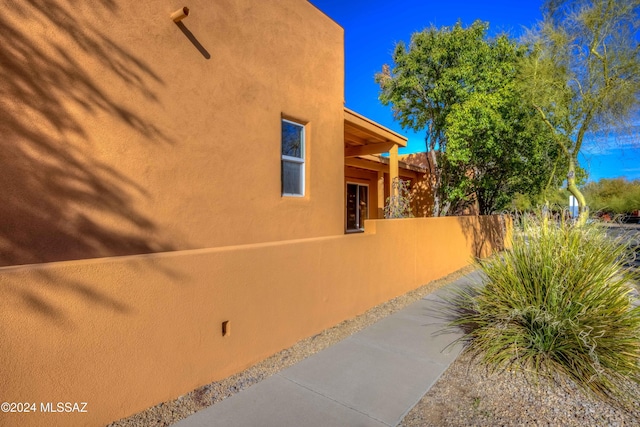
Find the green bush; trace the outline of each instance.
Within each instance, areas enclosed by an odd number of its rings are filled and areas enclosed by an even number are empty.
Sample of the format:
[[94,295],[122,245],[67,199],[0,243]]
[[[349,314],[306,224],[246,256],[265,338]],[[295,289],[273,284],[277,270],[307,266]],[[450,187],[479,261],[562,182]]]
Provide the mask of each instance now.
[[591,182],[584,186],[583,192],[588,204],[593,212],[599,211],[617,214],[621,214],[630,213],[640,208],[640,180],[629,181],[623,178],[617,178],[613,179],[602,179],[597,182]]
[[498,256],[480,262],[480,268],[486,275],[484,286],[462,290],[449,306],[455,317],[450,326],[460,326],[467,332],[463,339],[471,350],[494,370],[513,368],[523,371],[534,379],[571,380],[586,390],[615,403],[630,402],[628,389],[629,381],[640,383],[640,308],[634,307],[632,293],[639,275],[626,266],[627,249],[622,240],[610,238],[604,229],[596,224],[577,227],[567,223],[529,217],[521,222],[513,237],[511,249]]

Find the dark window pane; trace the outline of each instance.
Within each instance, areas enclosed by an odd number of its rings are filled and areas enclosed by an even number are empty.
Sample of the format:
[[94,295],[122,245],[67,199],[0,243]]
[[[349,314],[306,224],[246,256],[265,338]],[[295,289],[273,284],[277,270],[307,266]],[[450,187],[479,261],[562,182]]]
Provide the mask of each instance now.
[[303,126],[294,124],[283,120],[282,123],[282,155],[287,156],[302,158],[303,131],[304,127]]
[[347,231],[351,231],[364,230],[364,220],[368,218],[368,187],[363,185],[347,183],[346,198],[346,227]]
[[355,230],[359,228],[358,225],[358,186],[354,184],[347,184],[347,191],[346,212],[347,230]]
[[303,195],[302,182],[302,170],[303,164],[282,160],[282,194],[290,194]]

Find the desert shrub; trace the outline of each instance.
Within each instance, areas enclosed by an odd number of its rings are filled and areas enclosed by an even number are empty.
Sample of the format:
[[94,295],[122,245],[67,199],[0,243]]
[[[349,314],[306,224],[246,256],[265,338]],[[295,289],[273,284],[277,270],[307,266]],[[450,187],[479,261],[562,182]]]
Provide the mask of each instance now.
[[384,216],[386,219],[399,218],[409,218],[413,217],[411,206],[410,181],[407,181],[395,178],[391,184],[396,195],[395,196],[387,197],[384,209]]
[[626,264],[627,248],[623,243],[624,237],[612,239],[601,226],[594,224],[578,227],[566,222],[549,220],[538,214],[515,222],[520,228],[513,233],[511,249],[498,256],[478,262],[486,276],[484,286],[462,290],[449,306],[454,316],[451,326],[460,326],[467,332],[463,339],[471,350],[495,371],[507,368],[522,370],[535,379],[571,380],[586,390],[611,402],[628,402],[630,382],[640,382],[640,308],[634,307],[632,293],[639,276]]

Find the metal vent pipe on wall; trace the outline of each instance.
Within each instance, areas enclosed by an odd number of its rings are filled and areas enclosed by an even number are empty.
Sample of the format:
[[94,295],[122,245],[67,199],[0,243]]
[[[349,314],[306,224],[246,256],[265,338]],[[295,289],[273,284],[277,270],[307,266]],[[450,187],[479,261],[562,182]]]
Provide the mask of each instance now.
[[187,17],[189,14],[189,8],[185,6],[185,7],[182,8],[177,10],[170,15],[172,20],[175,22],[179,22],[183,19]]

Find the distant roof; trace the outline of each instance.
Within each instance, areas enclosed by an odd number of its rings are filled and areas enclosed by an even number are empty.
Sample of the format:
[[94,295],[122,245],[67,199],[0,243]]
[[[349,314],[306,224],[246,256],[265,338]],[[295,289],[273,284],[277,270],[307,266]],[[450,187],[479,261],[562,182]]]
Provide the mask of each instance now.
[[415,153],[402,155],[398,156],[399,160],[411,165],[426,169],[429,167],[429,160],[426,152],[422,152],[418,153]]

